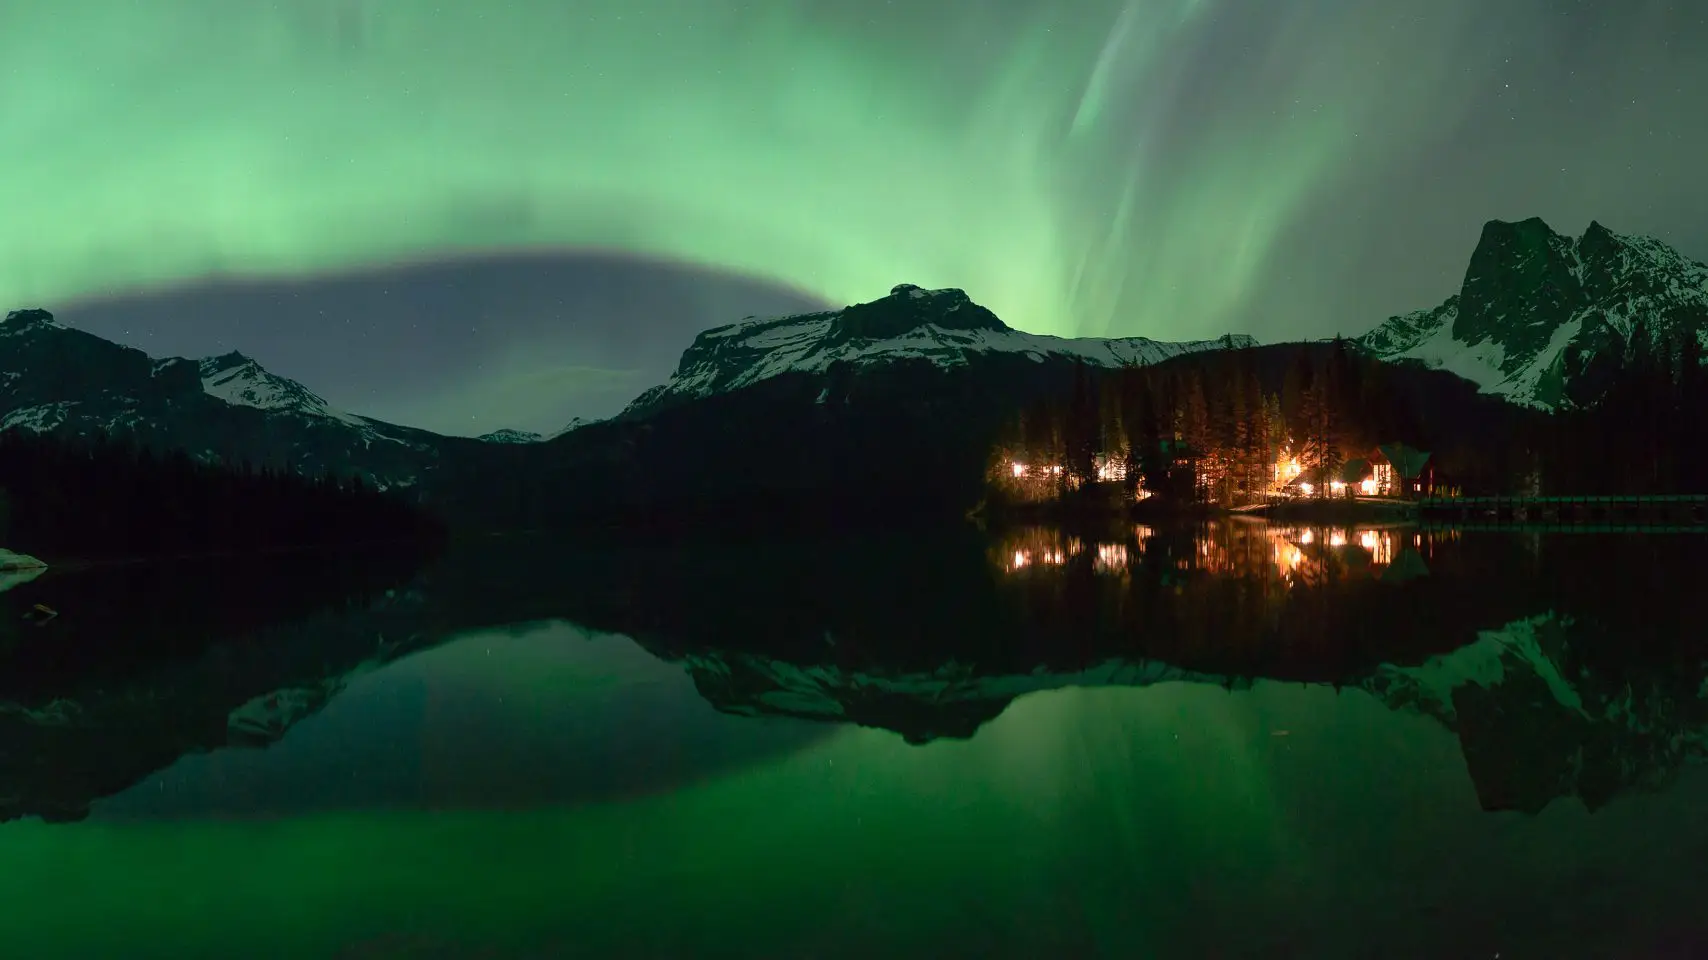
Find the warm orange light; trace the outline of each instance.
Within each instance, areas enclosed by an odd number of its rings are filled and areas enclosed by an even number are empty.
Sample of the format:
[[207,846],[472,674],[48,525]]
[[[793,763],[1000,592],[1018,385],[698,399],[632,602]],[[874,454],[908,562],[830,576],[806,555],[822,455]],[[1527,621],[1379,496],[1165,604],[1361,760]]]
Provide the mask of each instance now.
[[1302,482],[1298,485],[1303,493],[1308,496],[1314,492],[1314,488],[1312,484],[1308,482]]
[[1013,477],[1021,477],[1025,475],[1027,471],[1026,464],[1015,462],[1010,465]]
[[1330,488],[1331,492],[1338,494],[1344,493],[1346,485],[1344,482],[1336,480],[1337,481],[1331,481]]
[[1097,545],[1097,554],[1094,569],[1104,572],[1117,572],[1126,568],[1128,564],[1128,552],[1125,544],[1117,543],[1105,543]]
[[1331,531],[1329,539],[1329,545],[1336,548],[1345,546],[1347,542],[1347,537],[1342,531]]
[[1374,496],[1377,492],[1377,481],[1372,477],[1366,479],[1361,482],[1360,487],[1363,494],[1367,496]]

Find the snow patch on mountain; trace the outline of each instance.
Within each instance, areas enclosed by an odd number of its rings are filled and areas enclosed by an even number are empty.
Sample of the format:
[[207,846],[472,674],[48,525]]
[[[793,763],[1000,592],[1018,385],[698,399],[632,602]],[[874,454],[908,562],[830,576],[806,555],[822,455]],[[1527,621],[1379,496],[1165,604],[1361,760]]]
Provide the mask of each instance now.
[[535,432],[505,428],[480,435],[477,439],[490,443],[511,444],[520,444],[537,443],[544,439],[542,435]]
[[598,420],[579,417],[575,417],[563,426],[545,436],[544,440],[554,440],[590,424],[598,422]]
[[337,409],[298,382],[269,372],[256,361],[238,352],[203,358],[197,362],[205,393],[230,403],[270,411],[288,411],[310,416],[325,417],[358,427],[367,426],[367,419]]
[[16,428],[36,432],[45,432],[51,430],[64,422],[77,404],[73,401],[56,401],[28,407],[14,409],[0,416],[0,430]]
[[3,321],[0,321],[0,337],[18,336],[46,329],[54,329],[63,330],[68,328],[54,319],[50,313],[40,309],[32,308],[8,311]]

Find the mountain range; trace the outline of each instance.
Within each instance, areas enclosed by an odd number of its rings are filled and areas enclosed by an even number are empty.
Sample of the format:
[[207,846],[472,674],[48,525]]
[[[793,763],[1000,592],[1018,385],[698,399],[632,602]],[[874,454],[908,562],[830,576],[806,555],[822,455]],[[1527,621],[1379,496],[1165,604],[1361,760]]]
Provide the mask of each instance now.
[[0,326],[0,429],[20,428],[70,437],[104,434],[130,437],[157,449],[181,449],[198,458],[294,469],[305,473],[360,472],[385,488],[409,488],[432,476],[448,449],[477,443],[371,419],[337,409],[298,382],[272,374],[252,359],[236,352],[201,359],[159,358],[58,323],[44,310],[22,310],[9,312]]
[[[831,311],[734,323],[698,334],[667,381],[646,391],[609,422],[573,422],[549,436],[505,429],[476,438],[448,437],[339,410],[309,389],[236,352],[202,359],[158,358],[63,325],[41,310],[14,310],[0,324],[0,429],[15,427],[72,436],[112,433],[205,458],[310,472],[356,472],[382,488],[409,490],[423,499],[513,518],[565,512],[574,498],[596,513],[676,497],[684,464],[690,464],[707,500],[754,502],[793,497],[867,473],[874,489],[910,489],[935,469],[961,469],[986,450],[948,433],[952,425],[982,442],[997,427],[995,413],[1067,390],[1079,365],[1108,369],[1254,345],[1246,335],[1182,343],[1136,338],[1058,338],[1015,331],[960,290],[927,290],[904,283],[877,300]],[[1390,318],[1354,342],[1383,359],[1445,370],[1520,405],[1551,409],[1590,399],[1605,371],[1625,362],[1635,330],[1666,344],[1690,335],[1708,341],[1708,268],[1651,239],[1619,235],[1595,223],[1579,238],[1563,237],[1536,219],[1486,224],[1459,291],[1435,308]],[[963,501],[966,490],[939,492]]]

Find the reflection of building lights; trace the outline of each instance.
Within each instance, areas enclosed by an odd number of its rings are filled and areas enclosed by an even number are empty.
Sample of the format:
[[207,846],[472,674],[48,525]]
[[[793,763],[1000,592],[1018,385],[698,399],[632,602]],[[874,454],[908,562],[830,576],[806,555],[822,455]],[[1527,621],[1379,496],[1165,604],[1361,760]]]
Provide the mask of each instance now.
[[1026,464],[1015,462],[1010,465],[1013,477],[1021,477],[1025,475],[1027,471]]
[[1377,483],[1374,477],[1363,479],[1360,485],[1361,492],[1367,496],[1374,496],[1377,492]]
[[1299,485],[1301,491],[1307,496],[1312,495],[1314,488],[1312,484],[1308,482],[1301,482]]
[[1306,529],[1301,532],[1299,536],[1299,542],[1304,545],[1309,545],[1313,543],[1314,537],[1313,531]]
[[1013,567],[1018,568],[1026,566],[1029,561],[1028,557],[1024,551],[1016,551],[1013,556]]
[[1103,572],[1115,572],[1126,569],[1128,562],[1128,552],[1125,544],[1117,543],[1106,543],[1097,545],[1097,554],[1094,569]]
[[1377,566],[1386,566],[1392,562],[1394,547],[1394,539],[1391,533],[1381,533],[1373,530],[1363,532],[1360,537],[1360,544],[1371,553],[1372,563]]
[[1338,531],[1331,531],[1329,538],[1329,545],[1335,548],[1344,547],[1347,542],[1347,538],[1344,532]]

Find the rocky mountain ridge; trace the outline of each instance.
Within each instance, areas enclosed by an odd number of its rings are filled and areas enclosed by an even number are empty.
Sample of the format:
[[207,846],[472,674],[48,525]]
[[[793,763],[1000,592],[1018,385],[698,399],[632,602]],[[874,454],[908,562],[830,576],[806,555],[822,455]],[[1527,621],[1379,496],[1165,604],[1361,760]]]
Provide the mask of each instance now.
[[1254,346],[1254,338],[1236,334],[1208,341],[1168,342],[1142,338],[1066,338],[1026,333],[1013,329],[959,289],[926,290],[910,283],[894,286],[888,296],[836,310],[773,318],[752,318],[702,332],[686,350],[670,380],[641,394],[624,412],[631,417],[665,406],[732,391],[790,373],[827,374],[837,368],[857,369],[917,360],[944,369],[963,367],[994,354],[1022,357],[1035,362],[1076,360],[1104,368],[1151,364],[1187,353]]
[[57,322],[44,310],[22,310],[9,312],[0,324],[0,429],[17,428],[71,437],[101,434],[131,437],[157,449],[180,449],[200,459],[216,459],[314,474],[328,471],[362,474],[382,488],[411,488],[433,472],[456,439],[340,411],[300,383],[269,372],[253,359],[236,352],[200,359],[158,358]]
[[1638,332],[1675,354],[1679,340],[1689,336],[1708,346],[1708,267],[1651,238],[1617,233],[1595,221],[1577,238],[1560,235],[1538,217],[1517,222],[1491,221],[1485,225],[1458,292],[1436,307],[1392,317],[1358,340],[1382,359],[1418,363],[1452,372],[1519,403],[1551,410],[1594,401],[1600,381],[1630,357]]

